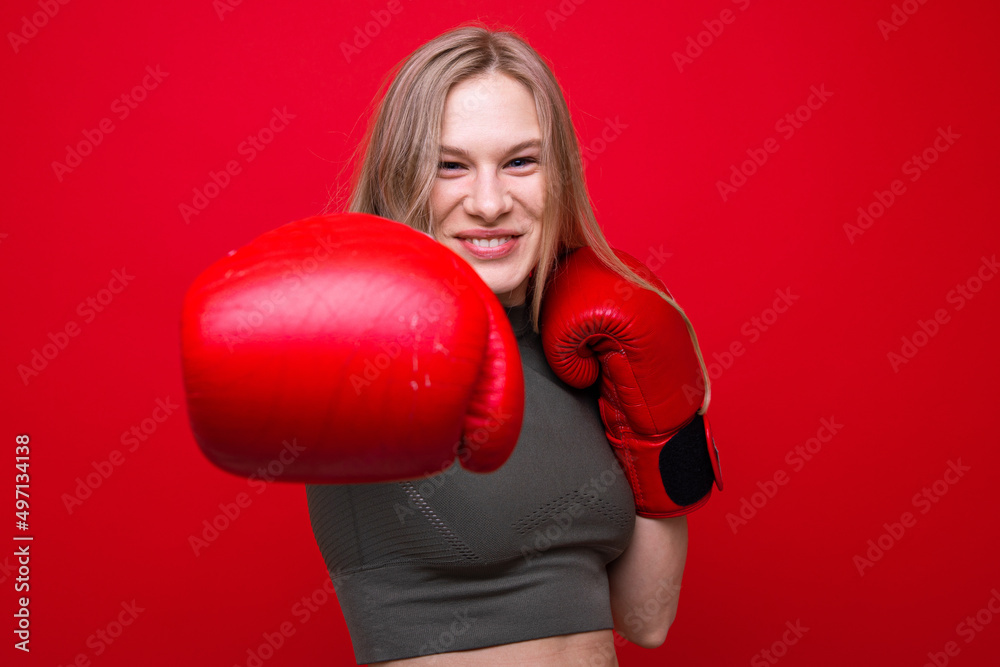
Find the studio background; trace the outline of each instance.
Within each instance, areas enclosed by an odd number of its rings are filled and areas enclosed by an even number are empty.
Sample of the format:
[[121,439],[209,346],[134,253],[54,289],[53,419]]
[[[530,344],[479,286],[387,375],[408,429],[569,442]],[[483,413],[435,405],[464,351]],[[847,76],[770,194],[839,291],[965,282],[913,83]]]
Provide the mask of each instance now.
[[[271,3],[257,2],[98,3],[14,0],[0,9],[4,141],[0,271],[5,296],[1,360],[4,547],[0,560],[5,665],[329,665],[354,664],[338,602],[322,592],[328,576],[312,535],[302,485],[254,485],[213,468],[200,453],[188,428],[180,373],[178,312],[186,287],[212,262],[276,226],[320,212],[341,188],[379,83],[394,64],[436,34],[476,18],[514,28],[548,59],[565,90],[587,159],[587,178],[599,220],[612,244],[654,265],[694,323],[714,378],[711,417],[721,454],[726,489],[690,518],[690,550],[678,617],[663,648],[620,647],[621,665],[992,665],[1000,654],[997,471],[998,174],[997,3],[971,0],[815,3],[752,0],[627,4],[590,0],[433,3],[423,0]],[[17,567],[13,535],[30,535],[30,655],[14,649]],[[30,435],[30,528],[14,526],[15,436]],[[212,522],[227,526],[202,547],[192,546]],[[251,501],[230,521],[223,514],[243,494]]]

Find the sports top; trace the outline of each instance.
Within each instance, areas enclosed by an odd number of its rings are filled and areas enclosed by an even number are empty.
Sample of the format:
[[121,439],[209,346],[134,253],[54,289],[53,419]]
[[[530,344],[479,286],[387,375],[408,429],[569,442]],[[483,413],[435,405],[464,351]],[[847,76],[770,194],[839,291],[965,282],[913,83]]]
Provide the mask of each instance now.
[[524,374],[526,396],[523,426],[514,452],[502,467],[489,475],[467,471],[457,462],[430,478],[402,482],[347,485],[306,485],[311,524],[348,627],[358,664],[477,648],[613,627],[606,565],[622,553],[631,539],[636,517],[632,492],[608,443],[598,410],[596,387],[578,391],[557,379],[544,357],[539,334],[532,331],[527,304],[506,309],[518,341]]

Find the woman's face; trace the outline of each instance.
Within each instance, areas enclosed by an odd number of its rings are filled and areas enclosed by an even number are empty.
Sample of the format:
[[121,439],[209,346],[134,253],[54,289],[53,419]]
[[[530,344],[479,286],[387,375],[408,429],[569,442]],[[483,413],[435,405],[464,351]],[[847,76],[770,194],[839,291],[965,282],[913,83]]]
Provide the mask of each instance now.
[[522,304],[525,300],[529,273],[538,261],[541,234],[540,223],[545,200],[545,175],[540,161],[541,134],[532,93],[524,86],[506,75],[494,74],[463,81],[452,87],[446,99],[442,123],[439,165],[430,198],[432,225],[435,238],[465,259],[506,306]]

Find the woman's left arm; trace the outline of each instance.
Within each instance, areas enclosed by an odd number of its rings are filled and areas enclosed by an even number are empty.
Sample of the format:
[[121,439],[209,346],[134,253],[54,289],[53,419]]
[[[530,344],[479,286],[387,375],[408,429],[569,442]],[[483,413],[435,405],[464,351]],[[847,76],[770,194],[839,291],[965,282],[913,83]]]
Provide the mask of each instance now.
[[675,618],[687,552],[688,536],[686,516],[658,519],[637,516],[632,540],[623,554],[608,565],[611,607],[615,630],[629,641],[645,648],[656,648],[664,642],[669,628]]

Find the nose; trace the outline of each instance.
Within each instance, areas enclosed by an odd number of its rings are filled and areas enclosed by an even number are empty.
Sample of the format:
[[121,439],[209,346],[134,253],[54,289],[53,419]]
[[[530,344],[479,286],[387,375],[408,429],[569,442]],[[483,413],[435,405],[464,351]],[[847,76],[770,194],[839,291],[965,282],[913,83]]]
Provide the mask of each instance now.
[[494,172],[484,173],[480,172],[477,176],[463,202],[466,213],[472,216],[478,217],[489,223],[495,222],[498,218],[512,209],[513,201],[511,196],[502,177]]

